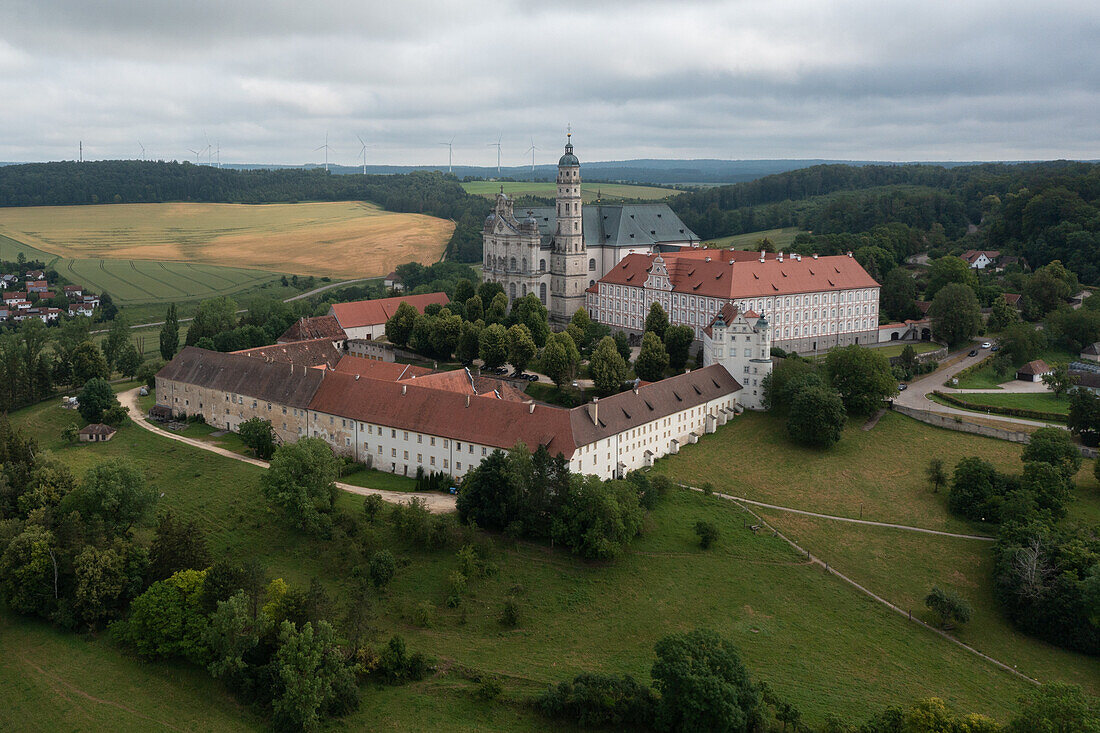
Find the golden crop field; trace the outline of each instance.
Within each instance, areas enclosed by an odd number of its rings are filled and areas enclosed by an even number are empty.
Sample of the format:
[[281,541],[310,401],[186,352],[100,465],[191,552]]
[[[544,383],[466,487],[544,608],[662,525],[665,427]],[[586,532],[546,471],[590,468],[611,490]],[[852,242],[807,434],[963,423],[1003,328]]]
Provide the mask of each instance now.
[[252,268],[288,273],[356,277],[383,275],[405,261],[437,262],[455,227],[451,221],[425,215],[388,212],[372,204],[357,202],[321,202],[313,203],[248,205],[203,203],[124,204],[87,206],[0,208],[0,235],[68,259],[151,260]]

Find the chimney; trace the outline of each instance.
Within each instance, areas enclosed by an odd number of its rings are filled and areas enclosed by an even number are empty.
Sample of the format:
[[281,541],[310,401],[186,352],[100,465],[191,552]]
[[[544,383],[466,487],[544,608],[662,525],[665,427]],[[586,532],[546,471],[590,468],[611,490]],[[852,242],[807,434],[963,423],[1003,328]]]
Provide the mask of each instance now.
[[848,258],[853,258],[853,254],[852,251],[849,251],[846,253]]
[[760,254],[760,262],[764,262],[766,258],[766,251],[765,249],[761,249]]
[[471,396],[467,393],[465,396],[465,406],[468,408],[470,405]]
[[357,374],[355,376],[355,381],[359,381],[360,376],[361,375]]
[[590,405],[588,411],[594,425],[598,425],[598,404],[599,398],[595,397]]
[[529,414],[533,414],[533,413],[535,409],[535,403],[533,400],[528,403],[529,405]]
[[403,384],[402,387],[401,394],[404,395],[407,393],[407,385]]
[[813,253],[812,257],[814,260],[818,259],[818,255],[815,251],[815,253]]
[[777,261],[782,263],[783,259],[783,253],[784,252],[780,251],[777,254]]

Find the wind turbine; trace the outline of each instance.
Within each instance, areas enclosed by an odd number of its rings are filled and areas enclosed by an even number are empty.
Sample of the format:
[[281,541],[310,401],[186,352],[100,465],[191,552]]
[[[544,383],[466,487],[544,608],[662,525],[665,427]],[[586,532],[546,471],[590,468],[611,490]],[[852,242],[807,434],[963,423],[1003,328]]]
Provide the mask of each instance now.
[[357,135],[357,138],[361,144],[360,154],[362,161],[362,174],[366,176],[366,153],[368,145],[364,142],[361,136]]
[[216,162],[219,169],[221,168],[220,157],[220,141],[216,141]]
[[456,136],[452,136],[451,140],[448,142],[437,143],[441,145],[446,145],[448,148],[448,174],[452,173],[452,162],[453,146],[453,142]]
[[139,146],[141,149],[142,161],[145,161],[146,157],[146,151],[144,147],[140,141],[137,141]]
[[488,147],[496,147],[498,152],[497,161],[497,173],[499,178],[501,171],[501,147],[502,133],[498,138],[498,142],[488,144]]
[[199,163],[199,157],[201,153],[200,150],[190,149],[188,151],[195,155],[195,164],[198,165]]
[[328,141],[328,134],[326,131],[325,140],[325,144],[314,149],[315,151],[324,149],[325,153],[325,164],[324,164],[326,172],[330,171],[329,170],[329,162],[328,160],[330,147]]
[[531,152],[531,172],[534,173],[535,167],[535,152],[537,149],[533,141],[533,137],[532,136],[530,148],[526,152]]

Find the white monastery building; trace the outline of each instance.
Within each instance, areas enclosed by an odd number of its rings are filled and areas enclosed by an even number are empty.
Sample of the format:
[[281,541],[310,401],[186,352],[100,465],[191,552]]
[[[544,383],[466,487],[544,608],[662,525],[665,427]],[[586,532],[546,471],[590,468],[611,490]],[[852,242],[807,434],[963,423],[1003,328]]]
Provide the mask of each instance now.
[[585,307],[585,291],[628,254],[660,252],[699,244],[699,239],[665,203],[626,205],[582,204],[580,166],[570,141],[558,163],[556,203],[552,208],[534,207],[521,219],[516,217],[511,199],[502,192],[497,197],[493,212],[486,219],[483,231],[484,280],[502,284],[510,302],[533,292],[547,305],[552,323],[565,324],[577,309]]
[[586,306],[592,318],[614,329],[637,333],[644,330],[644,321],[652,303],[660,303],[669,316],[670,324],[691,326],[697,339],[703,340],[704,330],[726,305],[733,305],[740,311],[766,315],[771,327],[771,344],[793,352],[814,352],[851,344],[873,344],[879,341],[878,324],[879,285],[850,254],[821,257],[700,248],[657,254],[635,254],[627,256],[586,291]]

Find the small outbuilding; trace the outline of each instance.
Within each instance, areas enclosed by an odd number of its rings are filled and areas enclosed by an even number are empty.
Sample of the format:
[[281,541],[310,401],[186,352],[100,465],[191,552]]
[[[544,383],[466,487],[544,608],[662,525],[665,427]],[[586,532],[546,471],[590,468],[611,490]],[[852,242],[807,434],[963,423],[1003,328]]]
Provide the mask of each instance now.
[[1016,379],[1031,382],[1040,382],[1043,375],[1051,373],[1052,369],[1044,360],[1036,360],[1027,363],[1018,369],[1016,375]]
[[78,432],[79,442],[105,442],[110,440],[117,432],[116,428],[105,424],[95,423],[86,426]]
[[1093,362],[1100,362],[1100,342],[1096,342],[1085,347],[1080,353],[1080,359]]

